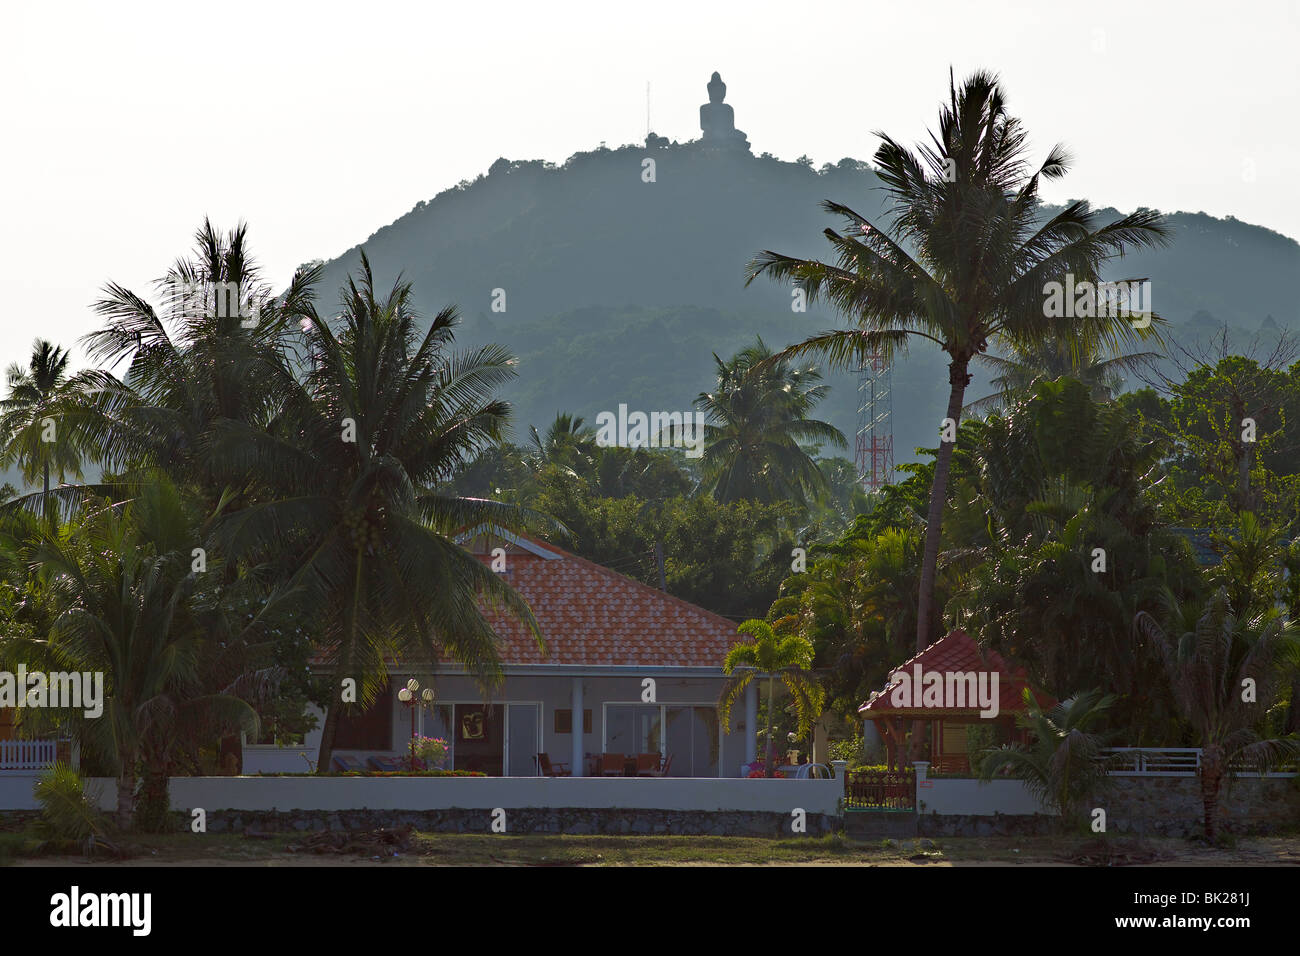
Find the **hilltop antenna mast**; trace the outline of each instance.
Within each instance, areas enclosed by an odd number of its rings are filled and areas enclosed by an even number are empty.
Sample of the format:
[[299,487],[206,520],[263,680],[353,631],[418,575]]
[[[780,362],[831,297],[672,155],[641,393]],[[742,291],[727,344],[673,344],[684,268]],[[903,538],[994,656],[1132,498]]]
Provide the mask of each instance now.
[[864,363],[859,370],[858,398],[858,426],[856,436],[855,456],[858,479],[867,493],[878,491],[891,481],[894,468],[892,424],[892,399],[891,394],[892,370],[882,354],[874,354],[865,357]]
[[652,130],[651,123],[651,83],[647,80],[646,89],[646,112],[647,120],[646,133],[648,138]]

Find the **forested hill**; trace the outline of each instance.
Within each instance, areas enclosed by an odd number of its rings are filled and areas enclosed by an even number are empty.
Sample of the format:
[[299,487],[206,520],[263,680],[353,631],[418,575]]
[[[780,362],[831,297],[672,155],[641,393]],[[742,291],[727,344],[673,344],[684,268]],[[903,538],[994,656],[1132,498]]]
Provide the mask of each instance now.
[[[604,149],[574,155],[564,165],[500,160],[476,180],[445,190],[362,243],[385,284],[400,270],[414,283],[419,307],[428,315],[453,302],[463,313],[462,343],[500,342],[521,357],[519,379],[504,392],[516,405],[516,436],[566,410],[588,417],[624,402],[634,409],[687,410],[694,396],[711,384],[712,352],[726,356],[758,334],[777,347],[842,321],[824,310],[793,313],[789,290],[763,280],[745,288],[743,267],[752,255],[764,248],[804,256],[828,254],[822,229],[841,225],[818,207],[830,197],[883,224],[883,190],[868,164],[850,159],[815,170],[810,164],[700,148],[694,144]],[[1273,325],[1300,329],[1300,301],[1293,288],[1300,271],[1300,245],[1265,228],[1197,213],[1171,214],[1174,242],[1171,248],[1128,256],[1109,278],[1151,277],[1154,308],[1187,336],[1226,324],[1246,336]],[[894,374],[895,446],[901,461],[918,445],[931,445],[946,397],[942,355],[920,343]],[[850,436],[857,416],[853,376],[834,375],[832,396],[822,410]],[[327,265],[322,308],[332,308],[336,290],[359,259],[357,246]],[[654,182],[643,181],[644,159],[654,158]],[[987,375],[978,376],[970,397],[986,394]],[[503,290],[505,311],[493,311],[494,290]]]

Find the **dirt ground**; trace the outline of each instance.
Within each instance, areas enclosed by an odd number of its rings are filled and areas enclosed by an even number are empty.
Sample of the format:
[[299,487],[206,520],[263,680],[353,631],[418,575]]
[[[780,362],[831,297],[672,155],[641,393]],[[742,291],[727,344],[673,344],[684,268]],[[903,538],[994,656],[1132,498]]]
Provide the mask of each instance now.
[[345,849],[312,845],[310,836],[277,834],[255,839],[234,835],[183,834],[140,838],[125,848],[130,857],[122,860],[87,859],[84,853],[27,855],[29,848],[8,854],[4,861],[13,866],[170,866],[193,867],[265,866],[269,867],[466,866],[820,866],[915,867],[1030,866],[1300,866],[1300,836],[1242,838],[1217,849],[1195,841],[1172,839],[1137,840],[1120,836],[1089,840],[1078,837],[903,839],[858,843],[837,836],[777,839],[698,837],[535,836],[410,833],[395,845],[391,838],[368,845],[361,834]]

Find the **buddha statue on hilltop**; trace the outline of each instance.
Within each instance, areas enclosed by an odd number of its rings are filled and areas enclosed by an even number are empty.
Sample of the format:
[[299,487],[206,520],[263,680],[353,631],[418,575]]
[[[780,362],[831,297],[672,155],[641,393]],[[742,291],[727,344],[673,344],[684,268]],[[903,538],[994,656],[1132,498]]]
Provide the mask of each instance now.
[[723,102],[726,92],[726,86],[718,72],[714,72],[707,87],[710,102],[700,107],[700,124],[703,135],[702,140],[703,145],[714,148],[749,150],[750,145],[744,133],[735,128],[733,107]]

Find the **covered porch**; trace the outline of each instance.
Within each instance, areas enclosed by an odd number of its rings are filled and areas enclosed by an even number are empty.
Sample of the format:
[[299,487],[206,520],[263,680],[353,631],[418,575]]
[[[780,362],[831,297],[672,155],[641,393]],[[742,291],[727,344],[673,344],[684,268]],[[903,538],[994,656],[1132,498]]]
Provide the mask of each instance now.
[[[331,762],[333,770],[393,770],[409,768],[410,740],[421,735],[445,740],[448,754],[438,769],[475,772],[495,777],[572,776],[740,777],[744,766],[755,761],[758,702],[756,686],[751,685],[741,707],[734,708],[729,727],[721,724],[716,704],[724,679],[719,668],[610,666],[507,665],[504,687],[487,703],[467,674],[451,672],[430,676],[415,670],[396,670],[380,699],[364,713],[341,719]],[[318,726],[295,746],[243,742],[243,773],[304,772],[317,761],[323,715],[318,714]],[[418,693],[406,704],[395,693],[412,677],[434,693],[432,704],[421,701]]]

